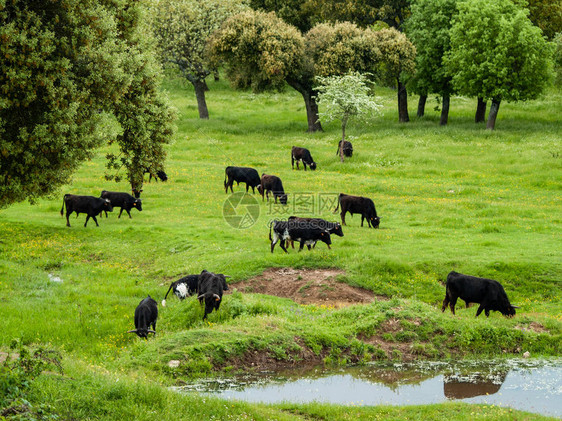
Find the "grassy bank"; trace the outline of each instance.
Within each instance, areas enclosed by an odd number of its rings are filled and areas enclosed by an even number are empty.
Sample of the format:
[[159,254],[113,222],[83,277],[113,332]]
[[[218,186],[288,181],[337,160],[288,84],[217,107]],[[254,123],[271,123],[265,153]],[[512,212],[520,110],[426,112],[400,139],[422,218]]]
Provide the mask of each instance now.
[[[439,113],[429,103],[424,119],[415,119],[416,98],[410,98],[411,123],[397,124],[395,92],[380,88],[377,92],[385,106],[384,114],[367,125],[351,124],[348,130],[355,154],[342,165],[335,153],[340,132],[337,124],[326,125],[323,133],[307,134],[304,102],[294,91],[261,95],[232,91],[225,82],[211,83],[207,98],[211,119],[199,121],[193,90],[180,80],[170,77],[165,85],[179,113],[178,132],[168,151],[167,182],[144,183],[142,212],[118,219],[116,213],[84,228],[84,214],[67,226],[59,213],[64,192],[99,196],[101,190],[129,191],[131,186],[104,181],[105,148],[83,166],[59,197],[31,206],[25,202],[0,211],[0,313],[3,323],[0,347],[6,348],[14,337],[31,346],[42,344],[63,352],[65,364],[81,378],[99,370],[125,380],[139,379],[143,401],[155,393],[161,411],[193,404],[192,398],[168,394],[151,381],[168,385],[192,376],[206,376],[214,371],[247,369],[259,354],[263,365],[290,364],[308,360],[333,364],[381,359],[479,357],[518,354],[559,356],[562,335],[561,268],[562,198],[561,93],[551,93],[546,99],[520,104],[502,104],[494,133],[474,123],[475,100],[453,97],[448,127],[438,127]],[[337,280],[386,297],[366,305],[337,308],[331,305],[301,306],[285,298],[236,291],[226,296],[219,312],[202,322],[203,311],[193,299],[181,302],[173,296],[160,311],[156,337],[147,342],[125,332],[133,327],[133,309],[148,293],[160,302],[172,280],[206,269],[231,275],[229,282],[234,291],[237,282],[259,274],[269,267],[339,268],[345,271]],[[343,238],[334,237],[331,251],[321,243],[312,252],[269,253],[268,221],[294,214],[338,220],[332,200],[338,192],[372,197],[382,219],[379,231],[360,227],[360,218],[348,216]],[[286,209],[259,201],[258,222],[246,229],[234,229],[223,218],[225,166],[253,166],[261,173],[280,175],[290,199]],[[474,319],[476,308],[457,307],[457,317],[440,311],[446,275],[451,270],[500,280],[512,302],[521,307],[513,320],[494,313]],[[113,380],[102,375],[92,387],[86,381],[72,382],[50,399],[79,404],[91,387],[109,388]],[[317,172],[291,170],[290,151],[292,145],[308,147],[318,165]],[[276,409],[235,403],[237,410],[250,412],[254,418],[277,418]],[[428,407],[429,415],[442,410],[462,414],[475,409],[464,405]],[[340,413],[336,408],[307,406],[292,410],[292,414],[326,411]],[[361,409],[400,418],[407,409]],[[481,409],[493,419],[507,416],[501,409]],[[67,382],[44,378],[45,386]],[[181,361],[178,368],[167,367],[171,359]],[[126,398],[116,393],[116,406]],[[108,120],[107,131],[117,130]]]

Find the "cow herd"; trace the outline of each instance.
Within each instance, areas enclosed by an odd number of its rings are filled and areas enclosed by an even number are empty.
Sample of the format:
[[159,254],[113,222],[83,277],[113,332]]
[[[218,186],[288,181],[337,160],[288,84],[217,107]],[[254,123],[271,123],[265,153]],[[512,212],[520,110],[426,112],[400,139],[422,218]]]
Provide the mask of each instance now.
[[[377,214],[373,201],[369,198],[340,193],[334,213],[340,210],[341,223],[328,221],[320,218],[303,218],[292,216],[285,220],[274,220],[269,223],[270,250],[273,254],[276,243],[287,253],[289,246],[294,248],[294,241],[299,242],[299,252],[307,245],[308,251],[315,247],[318,241],[325,243],[330,249],[332,235],[343,236],[342,225],[346,225],[346,214],[361,214],[361,228],[366,220],[369,228],[379,228],[381,218]],[[504,316],[513,317],[517,307],[511,304],[501,284],[494,280],[466,275],[451,271],[447,277],[445,298],[442,305],[443,313],[448,305],[454,315],[457,299],[465,301],[467,308],[471,302],[480,304],[476,316],[480,315],[483,310],[488,317],[490,311],[500,311]],[[65,207],[67,226],[70,227],[69,216],[74,212],[78,215],[83,212],[87,215],[84,228],[91,217],[98,226],[97,216],[104,212],[112,212],[114,208],[120,207],[119,219],[125,210],[130,218],[132,208],[142,212],[141,191],[133,189],[134,196],[127,193],[102,191],[100,197],[65,194],[60,213],[62,217]],[[208,314],[219,309],[224,291],[228,290],[226,275],[213,273],[204,270],[198,275],[187,275],[172,283],[162,301],[162,306],[166,306],[166,299],[171,290],[181,300],[196,294],[201,306],[204,302],[204,321]],[[225,170],[224,189],[227,194],[229,189],[233,192],[233,182],[246,184],[246,193],[251,187],[254,194],[256,187],[263,200],[271,196],[285,206],[288,199],[281,180],[277,175],[264,174],[260,177],[256,168],[228,166]],[[158,317],[158,304],[149,294],[135,309],[134,318],[135,329],[128,331],[146,339],[149,333],[156,334],[156,321]],[[293,146],[291,150],[291,163],[293,170],[296,162],[297,171],[301,162],[305,171],[309,168],[314,171],[317,165],[308,149]],[[344,142],[343,151],[345,156],[351,157],[354,150],[350,142]],[[157,180],[167,181],[167,175],[162,171],[158,171],[156,175],[149,173]],[[338,152],[342,146],[340,141]]]

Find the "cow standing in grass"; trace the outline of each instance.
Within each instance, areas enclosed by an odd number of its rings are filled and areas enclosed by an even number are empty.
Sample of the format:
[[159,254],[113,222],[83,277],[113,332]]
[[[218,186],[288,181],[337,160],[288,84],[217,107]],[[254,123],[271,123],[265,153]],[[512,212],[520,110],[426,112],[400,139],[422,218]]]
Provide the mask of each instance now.
[[309,168],[314,171],[317,166],[312,157],[309,150],[305,148],[297,147],[293,146],[291,152],[291,157],[292,167],[294,170],[294,165],[296,160],[297,171],[299,168],[299,161],[302,162],[305,172],[308,164]]
[[205,302],[205,312],[203,318],[205,320],[208,314],[212,312],[213,310],[218,311],[221,303],[224,290],[228,290],[228,288],[225,275],[219,274],[215,274],[204,269],[199,276],[198,283],[198,298],[201,304]]
[[228,193],[229,186],[233,194],[233,183],[236,182],[238,186],[241,182],[246,184],[246,192],[248,192],[250,186],[252,189],[253,193],[255,193],[255,189],[261,182],[258,172],[254,168],[246,167],[240,167],[228,166],[225,170],[225,178],[224,183],[225,193]]
[[67,227],[70,227],[69,216],[72,212],[76,212],[77,216],[81,213],[86,213],[87,215],[84,227],[86,227],[89,219],[92,218],[98,227],[99,227],[96,217],[99,214],[104,211],[109,212],[113,211],[113,207],[110,200],[91,196],[83,196],[79,195],[65,194],[60,213],[62,217],[65,206],[66,206],[66,213]]
[[[340,222],[330,222],[320,218],[302,218],[294,216],[290,216],[287,221],[301,221],[305,225],[308,223],[312,223],[316,224],[320,228],[326,230],[330,235],[334,234],[338,236],[343,237],[344,236],[342,228]],[[287,240],[287,243],[289,243],[294,250],[294,242],[291,240]],[[316,244],[312,246],[314,248]],[[285,245],[288,247],[288,244]]]
[[341,215],[342,224],[346,226],[345,216],[348,211],[351,215],[356,214],[361,214],[361,226],[363,227],[364,220],[366,219],[369,227],[378,228],[380,223],[380,217],[378,217],[374,203],[371,199],[365,197],[348,195],[341,193],[338,198],[338,205],[334,211],[334,214],[341,207]]
[[135,329],[127,332],[128,333],[136,333],[139,337],[147,339],[149,333],[156,334],[155,327],[158,314],[157,302],[148,295],[147,297],[143,299],[135,309],[134,318]]
[[[112,192],[103,190],[100,196],[101,198],[110,200],[113,207],[120,207],[121,209],[118,217],[119,219],[124,209],[131,219],[130,210],[134,208],[138,210],[138,211],[142,211],[142,203],[141,199],[135,198],[128,193],[120,192]],[[105,211],[105,215],[107,218],[107,211]]]
[[187,275],[174,282],[172,282],[165,296],[164,300],[162,300],[162,306],[166,306],[166,299],[170,291],[173,290],[173,293],[181,300],[196,293],[198,287],[199,275]]
[[271,191],[277,204],[278,198],[281,204],[286,205],[288,197],[284,190],[282,182],[280,178],[274,175],[262,174],[260,184],[258,187],[258,191],[262,196],[262,202],[264,199],[264,194],[269,202],[269,194]]
[[504,316],[511,317],[515,315],[517,306],[511,305],[502,285],[495,280],[466,275],[452,271],[447,275],[446,288],[446,293],[442,308],[443,313],[449,304],[452,313],[455,314],[455,306],[458,298],[464,300],[467,308],[470,302],[480,304],[476,314],[477,318],[484,310],[487,318],[491,310],[501,312]]

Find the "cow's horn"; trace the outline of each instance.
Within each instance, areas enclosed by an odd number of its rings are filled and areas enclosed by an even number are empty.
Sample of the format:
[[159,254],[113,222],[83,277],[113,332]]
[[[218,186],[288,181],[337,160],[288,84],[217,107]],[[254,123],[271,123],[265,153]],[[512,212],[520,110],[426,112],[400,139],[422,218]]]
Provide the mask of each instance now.
[[156,331],[152,330],[147,330],[147,333],[152,333],[156,334]]
[[222,275],[226,278],[231,278],[231,276],[229,275]]
[[220,299],[219,295],[215,294],[212,295],[214,296],[216,301],[219,301]]
[[166,300],[164,300],[166,299],[162,300],[162,306],[165,307],[166,305]]
[[519,309],[520,307],[519,306],[511,305],[512,308]]
[[137,333],[137,329],[133,330],[127,331],[127,333]]
[[198,295],[197,299],[201,299],[205,297],[205,294],[203,294],[199,296]]

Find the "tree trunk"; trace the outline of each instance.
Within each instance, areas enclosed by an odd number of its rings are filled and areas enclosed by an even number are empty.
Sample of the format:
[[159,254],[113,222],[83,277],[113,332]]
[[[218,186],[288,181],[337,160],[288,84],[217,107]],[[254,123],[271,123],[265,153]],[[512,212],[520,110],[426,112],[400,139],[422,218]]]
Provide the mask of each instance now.
[[492,98],[491,105],[487,122],[486,127],[486,129],[493,130],[495,126],[495,123],[497,115],[499,110],[501,99],[499,98]]
[[485,122],[485,118],[487,103],[482,97],[478,97],[477,108],[475,116],[475,123]]
[[418,117],[422,117],[424,116],[425,108],[427,97],[427,95],[420,95],[418,103],[417,116]]
[[206,87],[208,89],[204,80],[196,80],[192,82],[194,86],[197,100],[199,115],[200,119],[209,119],[209,115],[207,106],[205,98],[205,93]]
[[409,118],[407,104],[407,92],[406,87],[403,83],[398,80],[398,102],[399,122],[409,122]]
[[345,131],[348,118],[347,117],[343,117],[342,120],[342,137],[340,147],[340,160],[343,164],[344,160],[344,154],[343,149],[344,151],[345,135]]
[[450,104],[450,96],[448,95],[443,95],[442,100],[442,110],[440,120],[440,125],[444,126],[447,125],[448,121],[449,108]]
[[217,82],[220,80],[219,72],[218,70],[214,70],[213,73],[214,81]]
[[298,91],[302,95],[305,102],[306,112],[307,112],[308,132],[323,131],[319,118],[318,113],[318,105],[316,101],[317,91],[312,88],[312,84],[304,83],[300,81],[294,80],[292,79],[287,81],[290,86],[294,89]]

